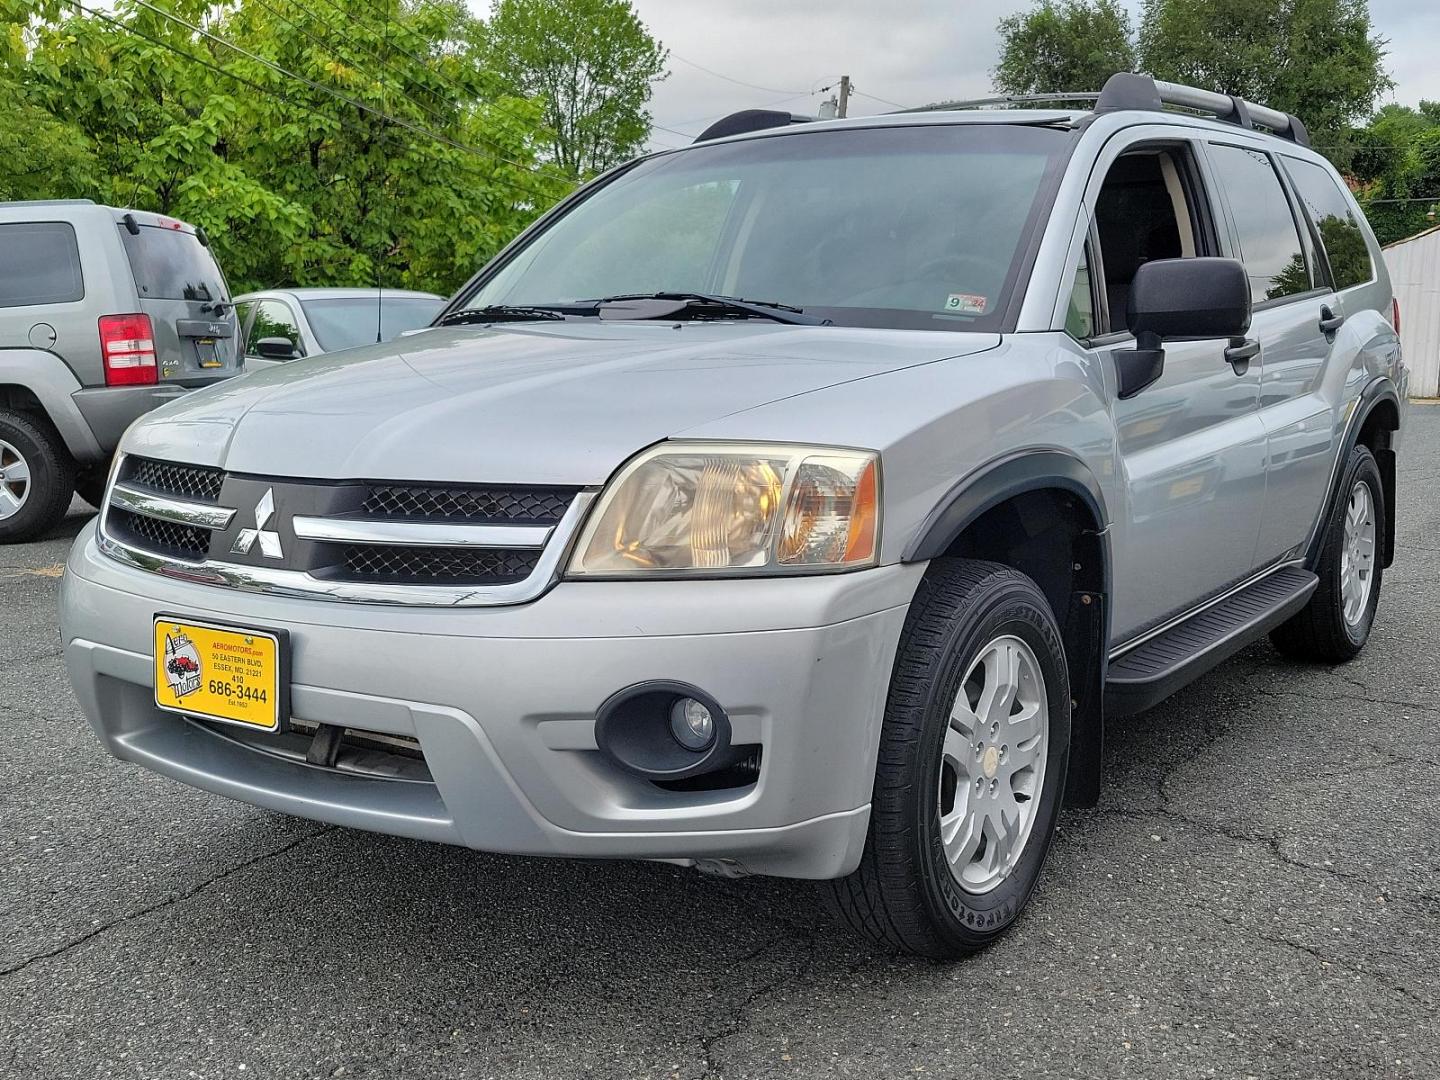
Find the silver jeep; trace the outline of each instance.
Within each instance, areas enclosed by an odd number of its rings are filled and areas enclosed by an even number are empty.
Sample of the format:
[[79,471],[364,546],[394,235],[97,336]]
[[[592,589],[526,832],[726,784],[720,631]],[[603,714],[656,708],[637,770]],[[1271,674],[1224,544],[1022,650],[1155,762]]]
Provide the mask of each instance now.
[[0,544],[30,540],[46,533],[63,517],[75,492],[99,508],[112,455],[126,427],[138,416],[195,388],[232,376],[243,366],[235,346],[235,317],[224,278],[202,230],[163,215],[96,205],[88,200],[0,202]]
[[1098,798],[1104,719],[1148,707],[1266,633],[1286,655],[1342,663],[1365,645],[1392,550],[1395,463],[1406,388],[1391,291],[1375,240],[1346,188],[1293,117],[1236,99],[1122,74],[1078,108],[942,109],[818,124],[775,113],[737,113],[685,150],[652,155],[602,176],[538,222],[461,290],[430,329],[395,342],[263,371],[169,404],[128,431],[100,519],[77,538],[63,587],[65,660],[84,711],[112,754],[211,792],[327,822],[499,852],[667,860],[718,873],[819,878],[836,910],[861,933],[900,949],[942,958],[980,949],[1011,926],[1037,883],[1061,805]]

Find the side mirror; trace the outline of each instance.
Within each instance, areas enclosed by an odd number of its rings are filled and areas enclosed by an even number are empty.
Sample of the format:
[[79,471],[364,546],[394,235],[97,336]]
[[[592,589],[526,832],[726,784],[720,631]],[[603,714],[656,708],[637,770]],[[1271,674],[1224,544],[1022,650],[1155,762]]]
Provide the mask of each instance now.
[[1250,286],[1242,263],[1232,259],[1202,257],[1158,260],[1141,264],[1133,280],[1128,298],[1127,329],[1136,336],[1136,349],[1114,352],[1121,399],[1130,398],[1158,380],[1163,372],[1164,341],[1243,337],[1251,322]]
[[259,356],[269,359],[286,361],[297,358],[303,355],[295,344],[285,337],[276,336],[261,338],[255,344],[255,349]]

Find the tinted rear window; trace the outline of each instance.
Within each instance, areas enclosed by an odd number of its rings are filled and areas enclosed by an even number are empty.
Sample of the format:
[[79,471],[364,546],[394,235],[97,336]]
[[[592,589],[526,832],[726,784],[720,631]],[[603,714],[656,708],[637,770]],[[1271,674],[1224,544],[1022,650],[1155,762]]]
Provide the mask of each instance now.
[[228,298],[228,291],[218,266],[210,252],[191,232],[141,225],[138,235],[133,235],[122,226],[118,226],[140,295],[144,299],[216,301]]
[[312,331],[323,350],[330,352],[376,343],[377,337],[376,317],[379,313],[379,339],[387,342],[402,332],[428,326],[444,304],[443,299],[387,297],[380,302],[375,298],[348,298],[304,300],[301,304]]
[[1265,153],[1232,146],[1216,145],[1210,148],[1211,161],[1222,184],[1227,188],[1230,206],[1245,267],[1251,283],[1253,303],[1259,303],[1309,291],[1312,284],[1300,236],[1287,198],[1269,157]]
[[6,307],[73,302],[84,298],[84,288],[75,233],[69,223],[40,223],[0,224],[0,307]]
[[1367,282],[1374,276],[1373,266],[1364,233],[1352,210],[1350,201],[1327,170],[1313,163],[1287,157],[1285,164],[1301,201],[1320,236],[1330,265],[1335,288],[1339,290]]

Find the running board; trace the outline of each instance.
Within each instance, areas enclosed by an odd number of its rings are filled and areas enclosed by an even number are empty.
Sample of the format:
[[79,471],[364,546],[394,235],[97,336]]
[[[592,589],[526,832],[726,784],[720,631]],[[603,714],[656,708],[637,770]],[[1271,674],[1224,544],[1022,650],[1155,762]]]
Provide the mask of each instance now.
[[1115,658],[1109,664],[1106,682],[1105,703],[1107,715],[1127,715],[1152,707],[1276,627],[1303,608],[1318,585],[1318,577],[1299,566],[1278,570]]

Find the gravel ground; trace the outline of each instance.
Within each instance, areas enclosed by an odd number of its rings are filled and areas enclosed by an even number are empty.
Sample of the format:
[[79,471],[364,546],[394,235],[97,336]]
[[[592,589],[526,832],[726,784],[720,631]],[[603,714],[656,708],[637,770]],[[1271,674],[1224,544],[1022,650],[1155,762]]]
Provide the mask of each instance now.
[[1335,670],[1291,664],[1260,643],[1152,712],[1112,725],[1102,806],[1068,813],[1036,899],[1011,936],[983,956],[951,967],[895,958],[854,942],[829,920],[804,882],[720,881],[663,865],[507,858],[329,828],[224,801],[108,759],[80,717],[64,675],[54,614],[62,560],[85,515],[80,503],[55,538],[0,551],[0,1075],[48,1080],[69,1077],[475,1077],[567,1078],[830,1077],[1434,1077],[1440,992],[1440,742],[1434,693],[1440,682],[1440,584],[1429,560],[1440,555],[1440,408],[1414,407],[1401,464],[1401,544],[1368,651]]

